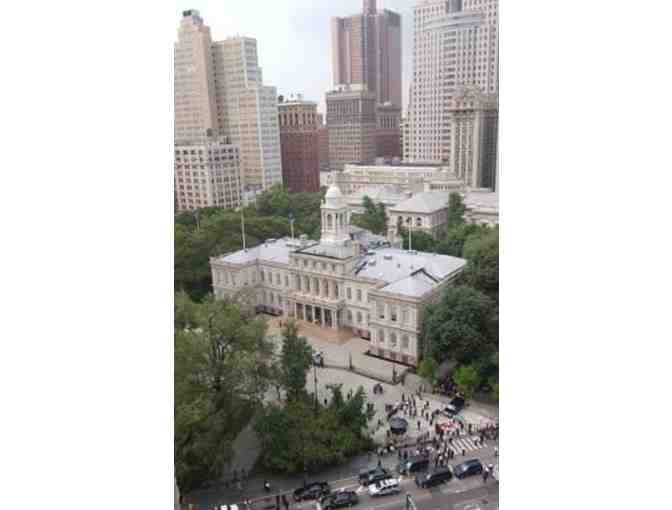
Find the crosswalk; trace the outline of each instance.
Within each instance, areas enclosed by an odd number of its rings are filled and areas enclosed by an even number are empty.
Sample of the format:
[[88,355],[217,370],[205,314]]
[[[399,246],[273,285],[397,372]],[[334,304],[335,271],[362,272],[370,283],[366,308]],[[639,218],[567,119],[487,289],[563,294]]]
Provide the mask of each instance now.
[[453,438],[452,443],[448,445],[448,449],[450,449],[457,455],[461,455],[462,451],[469,452],[478,450],[487,447],[487,442],[481,443],[478,437],[473,437],[467,437]]

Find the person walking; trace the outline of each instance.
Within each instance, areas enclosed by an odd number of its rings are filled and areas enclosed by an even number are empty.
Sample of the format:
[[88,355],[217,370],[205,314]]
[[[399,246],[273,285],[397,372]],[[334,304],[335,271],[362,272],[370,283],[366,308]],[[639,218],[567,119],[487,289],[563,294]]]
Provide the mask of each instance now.
[[270,493],[271,489],[270,482],[269,484],[268,480],[265,480],[264,483],[264,490],[268,493]]
[[489,473],[489,471],[487,467],[486,466],[483,470],[482,475],[484,485],[487,481]]

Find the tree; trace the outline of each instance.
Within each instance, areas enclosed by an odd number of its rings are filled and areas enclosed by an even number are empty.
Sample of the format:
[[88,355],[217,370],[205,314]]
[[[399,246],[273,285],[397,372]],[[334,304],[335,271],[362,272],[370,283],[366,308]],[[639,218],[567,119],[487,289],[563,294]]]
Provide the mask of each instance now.
[[326,406],[319,404],[317,411],[307,395],[287,402],[285,408],[275,404],[268,404],[254,426],[262,442],[262,463],[266,468],[279,472],[288,474],[301,472],[305,469],[313,470],[340,463],[370,448],[371,441],[367,434],[366,394],[361,386],[350,399],[344,399],[339,385],[335,385],[330,388],[332,392],[331,402]]
[[454,227],[446,232],[446,234],[437,245],[436,249],[438,253],[459,257],[463,257],[463,250],[465,242],[472,237],[477,237],[485,234],[491,230],[490,227],[474,224],[469,224],[465,223]]
[[312,362],[312,351],[305,338],[298,335],[298,327],[294,321],[289,321],[283,329],[283,335],[284,339],[281,357],[281,369],[283,385],[287,395],[287,400],[295,400],[305,395],[306,380],[306,376]]
[[496,348],[496,335],[494,330],[493,301],[481,292],[470,287],[457,285],[446,289],[439,303],[428,305],[421,335],[424,344],[428,347],[429,353],[438,361],[453,359],[464,364],[477,359],[485,353],[493,352]]
[[387,217],[384,204],[382,203],[375,204],[371,198],[365,195],[362,202],[364,210],[364,214],[354,214],[352,217],[352,223],[360,227],[379,235],[385,235],[387,232]]
[[197,321],[197,306],[191,299],[187,293],[183,291],[175,292],[174,303],[174,326],[176,330],[181,330],[193,327]]
[[448,231],[465,223],[464,216],[466,209],[461,195],[456,192],[450,192],[449,198],[447,216],[447,225]]
[[411,248],[416,251],[431,252],[435,251],[437,244],[436,239],[431,235],[423,231],[418,230],[414,230],[409,234],[409,229],[403,228],[400,231],[400,235],[402,239],[402,248],[407,249]]
[[463,365],[456,370],[453,379],[459,390],[466,398],[471,398],[479,385],[481,380],[478,371],[474,366],[468,365]]
[[[266,325],[263,319],[254,317],[253,312],[230,300],[215,301],[210,298],[200,304],[190,303],[193,327],[188,330],[178,327],[184,322],[176,321],[175,340],[175,437],[175,464],[178,483],[185,490],[194,489],[205,481],[219,477],[224,464],[231,456],[231,446],[237,435],[248,422],[255,410],[259,408],[268,386],[272,345],[266,338]],[[186,301],[180,297],[176,307],[181,308]]]
[[496,301],[498,301],[498,279],[499,233],[497,228],[489,230],[485,235],[468,238],[464,246],[464,257],[469,261],[464,272],[465,281],[470,285],[486,294]]
[[417,373],[420,377],[428,380],[432,386],[436,385],[438,374],[439,365],[433,357],[427,356],[422,360],[418,366]]

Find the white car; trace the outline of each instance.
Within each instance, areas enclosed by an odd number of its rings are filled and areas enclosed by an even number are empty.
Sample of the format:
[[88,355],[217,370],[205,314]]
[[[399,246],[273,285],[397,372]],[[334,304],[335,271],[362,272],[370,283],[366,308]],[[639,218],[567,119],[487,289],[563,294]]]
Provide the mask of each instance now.
[[232,504],[234,505],[222,505],[220,508],[220,510],[239,510],[239,509],[238,505]]
[[398,480],[394,478],[387,478],[389,479],[382,480],[368,486],[368,492],[370,496],[374,497],[397,494],[400,492],[400,489]]

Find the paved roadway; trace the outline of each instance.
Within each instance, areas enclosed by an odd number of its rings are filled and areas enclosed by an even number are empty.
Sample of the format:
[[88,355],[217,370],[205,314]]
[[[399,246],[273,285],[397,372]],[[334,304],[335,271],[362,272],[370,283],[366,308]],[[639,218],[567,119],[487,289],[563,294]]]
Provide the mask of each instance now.
[[[405,493],[409,493],[416,504],[417,510],[498,510],[498,483],[490,478],[485,484],[480,476],[474,476],[463,480],[453,479],[443,485],[429,489],[420,489],[415,484],[413,478],[402,478],[400,482],[402,491],[399,496],[387,496],[376,498],[371,498],[364,489],[353,483],[343,482],[333,485],[332,489],[336,490],[344,488],[357,491],[359,495],[359,503],[353,508],[363,510],[406,510],[406,500]],[[317,506],[316,502],[306,502],[292,507],[292,509],[303,510],[316,510]]]

